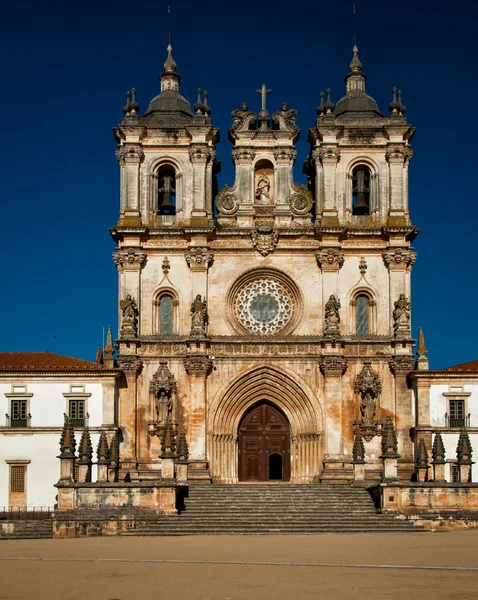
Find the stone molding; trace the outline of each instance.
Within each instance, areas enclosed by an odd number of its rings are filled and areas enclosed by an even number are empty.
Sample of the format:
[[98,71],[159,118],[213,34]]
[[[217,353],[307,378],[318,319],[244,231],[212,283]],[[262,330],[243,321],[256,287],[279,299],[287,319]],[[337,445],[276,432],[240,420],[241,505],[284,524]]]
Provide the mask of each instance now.
[[390,270],[410,270],[416,260],[417,254],[415,251],[407,248],[390,248],[382,252],[382,256],[386,267]]
[[289,164],[294,162],[297,154],[297,151],[293,148],[281,148],[279,149],[275,149],[273,153],[276,162],[281,163],[285,163]]
[[295,215],[300,216],[308,215],[312,208],[313,204],[313,200],[312,195],[309,189],[304,186],[296,186],[296,190],[294,194],[292,194],[288,201],[291,212]]
[[315,161],[318,161],[323,164],[336,164],[340,159],[340,149],[335,147],[325,147],[313,151],[312,156]]
[[118,365],[120,369],[124,371],[127,375],[137,373],[141,370],[143,362],[141,358],[135,355],[130,356],[118,356]]
[[239,207],[238,199],[231,193],[231,189],[226,184],[219,192],[216,197],[215,203],[218,211],[221,215],[230,216],[235,215],[237,212]]
[[144,159],[144,153],[140,144],[136,144],[134,145],[122,146],[116,150],[116,154],[118,161],[121,166],[128,164],[140,164]]
[[403,164],[409,161],[413,155],[413,151],[409,147],[401,145],[391,145],[386,150],[386,158],[387,162],[392,163],[399,164]]
[[117,248],[112,254],[113,259],[119,270],[139,270],[145,263],[147,255],[142,249],[135,247],[131,247],[127,248]]
[[206,356],[201,355],[199,356],[189,356],[184,359],[184,364],[186,371],[189,375],[201,375],[206,376],[210,373],[212,369],[213,363],[212,359]]
[[278,243],[279,237],[278,232],[273,229],[272,225],[263,224],[252,230],[251,234],[252,244],[260,253],[263,256],[273,253]]
[[211,153],[210,149],[206,146],[192,146],[189,150],[189,158],[192,163],[201,164],[206,164],[211,157]]
[[392,373],[396,376],[405,376],[409,373],[415,369],[416,359],[412,356],[396,356],[390,359],[389,364]]
[[185,254],[185,259],[189,267],[193,271],[204,271],[208,269],[211,265],[213,261],[214,255],[207,247],[189,246],[188,250]]
[[339,248],[334,248],[323,248],[315,253],[316,259],[319,267],[323,272],[326,271],[330,272],[339,271],[343,265],[345,260],[344,255]]
[[234,148],[232,151],[232,159],[235,164],[240,163],[244,163],[248,164],[252,163],[252,162],[255,157],[255,151],[250,148]]
[[319,357],[318,361],[319,367],[322,373],[326,377],[334,377],[341,376],[346,373],[347,367],[347,361],[344,357],[340,355],[334,356],[323,356]]

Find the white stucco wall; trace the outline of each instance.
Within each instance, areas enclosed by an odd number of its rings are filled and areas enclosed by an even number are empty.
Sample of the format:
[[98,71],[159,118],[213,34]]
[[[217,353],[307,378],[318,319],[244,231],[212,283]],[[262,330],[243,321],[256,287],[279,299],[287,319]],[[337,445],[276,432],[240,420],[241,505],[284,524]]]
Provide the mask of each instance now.
[[[104,402],[111,403],[115,401],[114,394],[108,393],[103,381],[98,379],[88,381],[88,376],[83,379],[72,376],[39,376],[24,380],[7,378],[0,382],[0,507],[9,506],[9,484],[10,462],[19,461],[28,461],[26,473],[26,499],[28,507],[41,506],[46,507],[55,505],[56,489],[54,485],[58,480],[60,472],[60,462],[58,458],[60,437],[64,419],[63,415],[68,412],[68,401],[72,398],[63,395],[73,393],[70,386],[83,386],[84,391],[79,393],[78,398],[86,399],[86,410],[89,414],[89,427],[94,428],[112,424],[103,422],[103,414],[114,414],[114,408],[104,411]],[[26,395],[33,394],[29,399],[29,410],[32,416],[29,429],[16,430],[6,426],[5,414],[10,414],[10,405],[12,398],[5,395],[13,393],[13,387],[26,387]],[[99,433],[90,432],[93,446],[95,452],[99,439]],[[81,436],[81,430],[75,430],[77,446]],[[93,467],[93,481],[96,477],[96,467]],[[87,398],[81,394],[91,394]]]

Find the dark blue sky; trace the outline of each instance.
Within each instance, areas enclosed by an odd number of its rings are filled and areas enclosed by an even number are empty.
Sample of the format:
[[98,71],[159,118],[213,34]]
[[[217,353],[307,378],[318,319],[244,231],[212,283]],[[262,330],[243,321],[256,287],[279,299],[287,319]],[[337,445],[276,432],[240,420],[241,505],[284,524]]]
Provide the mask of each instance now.
[[[167,41],[167,2],[135,2],[29,3],[19,0],[3,7],[0,40],[2,63],[3,126],[0,144],[4,289],[1,298],[1,351],[46,350],[91,359],[102,340],[102,328],[117,319],[117,274],[111,255],[114,246],[107,229],[116,223],[119,204],[119,174],[111,128],[121,120],[125,91],[134,85],[142,112],[158,90]],[[410,169],[410,207],[413,223],[423,229],[414,244],[419,256],[413,271],[413,332],[423,326],[432,368],[441,368],[478,358],[476,309],[478,285],[476,264],[477,186],[476,150],[478,85],[476,75],[477,3],[414,2],[409,3],[357,2],[358,53],[368,76],[367,89],[387,115],[393,85],[401,87],[409,121],[418,128],[413,145],[415,153]],[[274,91],[267,101],[272,113],[284,101],[298,109],[301,131],[295,177],[302,181],[301,167],[307,153],[307,131],[314,123],[320,90],[331,87],[333,102],[342,96],[352,48],[352,2],[202,2],[182,1],[172,2],[173,52],[182,80],[181,92],[193,103],[197,87],[208,90],[214,124],[222,131],[217,157],[224,163],[219,185],[232,184],[231,144],[226,140],[231,110],[245,101],[256,111],[261,101],[255,92],[264,82]]]

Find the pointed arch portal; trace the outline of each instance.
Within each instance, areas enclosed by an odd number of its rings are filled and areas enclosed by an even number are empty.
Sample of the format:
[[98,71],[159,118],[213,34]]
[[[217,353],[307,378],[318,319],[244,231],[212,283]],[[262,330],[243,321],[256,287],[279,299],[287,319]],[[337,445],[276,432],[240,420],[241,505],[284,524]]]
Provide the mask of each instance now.
[[[270,366],[262,366],[243,373],[218,393],[208,409],[209,461],[213,480],[222,483],[234,483],[245,480],[267,481],[281,473],[282,479],[298,483],[318,480],[322,466],[323,410],[318,398],[296,374]],[[272,414],[284,427],[289,441],[284,440],[279,452],[274,452],[273,444],[264,440],[260,442],[263,456],[260,469],[254,476],[246,475],[243,459],[245,451],[243,437],[244,432],[252,433],[250,421],[258,408],[259,412],[255,418],[262,418],[262,427],[269,427]]]

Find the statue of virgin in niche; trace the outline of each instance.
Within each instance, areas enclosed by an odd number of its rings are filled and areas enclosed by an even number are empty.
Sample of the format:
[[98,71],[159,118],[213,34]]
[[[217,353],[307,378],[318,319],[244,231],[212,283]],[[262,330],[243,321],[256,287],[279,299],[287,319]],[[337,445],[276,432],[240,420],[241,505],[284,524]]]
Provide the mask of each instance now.
[[269,176],[264,173],[259,176],[257,183],[257,187],[255,193],[255,197],[257,204],[270,204],[271,202],[270,191],[271,185]]

